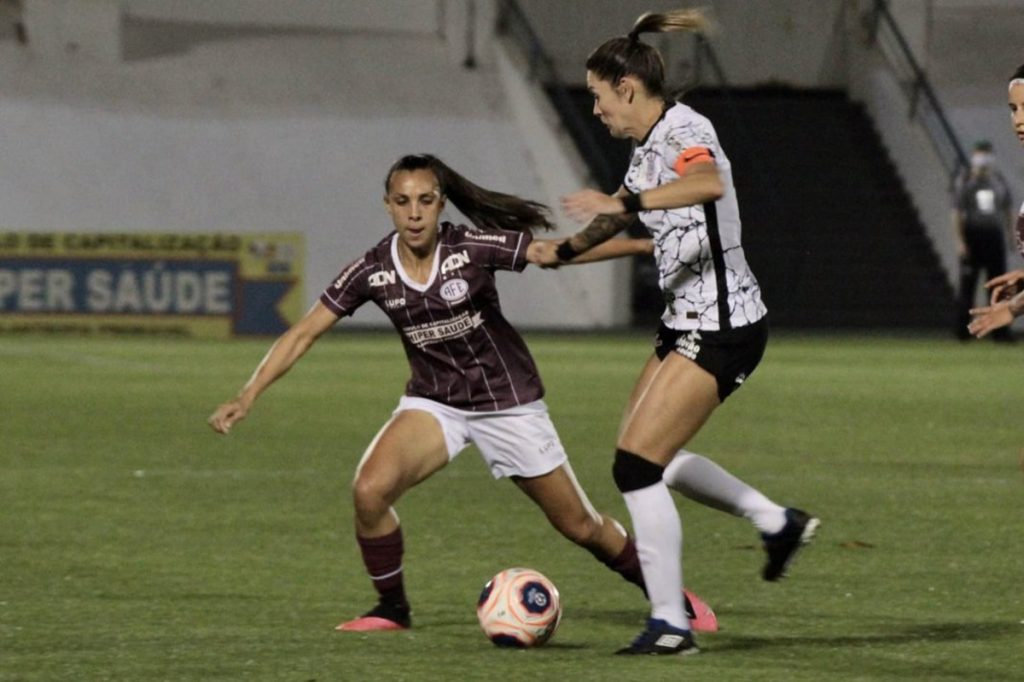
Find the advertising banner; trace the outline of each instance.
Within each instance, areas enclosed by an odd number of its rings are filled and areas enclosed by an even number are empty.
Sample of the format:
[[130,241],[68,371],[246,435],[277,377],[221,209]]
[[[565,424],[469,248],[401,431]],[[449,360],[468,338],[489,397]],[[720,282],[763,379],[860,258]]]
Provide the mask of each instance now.
[[76,233],[0,232],[0,333],[35,331],[111,334],[163,334],[225,338],[238,335],[275,335],[284,331],[302,315],[304,243],[301,233],[264,234]]

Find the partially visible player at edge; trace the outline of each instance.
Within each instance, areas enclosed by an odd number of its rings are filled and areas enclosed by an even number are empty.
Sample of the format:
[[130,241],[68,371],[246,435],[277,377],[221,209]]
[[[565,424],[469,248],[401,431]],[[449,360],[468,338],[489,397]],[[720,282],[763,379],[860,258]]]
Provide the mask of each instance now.
[[[995,330],[1010,325],[1014,319],[1024,314],[1024,271],[1020,269],[1006,273],[987,282],[985,286],[991,290],[990,305],[970,310],[973,319],[968,326],[969,332],[980,339]],[[1024,147],[1024,65],[1021,65],[1010,78],[1008,88],[1008,101],[1012,126],[1020,144]],[[1022,205],[1016,222],[1017,244],[1019,250],[1024,256],[1024,205]]]
[[[386,313],[399,333],[413,374],[393,415],[373,439],[360,461],[353,484],[357,544],[380,601],[362,616],[337,626],[344,631],[400,630],[411,626],[410,608],[403,584],[403,535],[394,504],[408,490],[438,471],[471,442],[477,445],[495,478],[510,477],[544,512],[555,528],[629,581],[644,588],[634,543],[617,521],[594,510],[577,481],[542,399],[544,389],[535,364],[522,338],[501,314],[494,276],[496,270],[522,271],[542,245],[532,238],[531,229],[552,228],[540,204],[478,187],[429,154],[401,157],[386,174],[384,203],[396,229],[361,257],[345,267],[309,312],[275,342],[237,397],[219,406],[208,421],[222,435],[247,415],[258,395],[287,372],[336,321],[371,300]],[[616,240],[604,251],[577,262],[650,252],[649,240]],[[439,222],[440,213],[449,200],[472,221],[474,227]],[[695,595],[692,607],[715,629],[714,615]]]
[[663,60],[657,50],[638,39],[643,32],[702,31],[707,21],[698,10],[679,10],[641,15],[628,35],[606,40],[588,57],[586,79],[595,101],[593,110],[615,138],[633,138],[635,145],[623,186],[612,196],[586,189],[563,198],[563,206],[573,218],[591,223],[554,249],[540,254],[544,265],[569,260],[608,240],[638,217],[653,236],[661,288],[667,304],[651,355],[629,399],[619,433],[613,475],[629,509],[652,610],[644,631],[619,654],[684,654],[698,651],[682,601],[682,528],[669,488],[707,505],[748,519],[760,531],[768,557],[761,576],[770,582],[782,577],[798,549],[812,538],[820,521],[801,510],[783,508],[706,458],[680,449],[693,437],[718,405],[751,375],[763,355],[767,337],[766,310],[740,244],[740,219],[729,163],[710,122],[685,104],[665,101]]

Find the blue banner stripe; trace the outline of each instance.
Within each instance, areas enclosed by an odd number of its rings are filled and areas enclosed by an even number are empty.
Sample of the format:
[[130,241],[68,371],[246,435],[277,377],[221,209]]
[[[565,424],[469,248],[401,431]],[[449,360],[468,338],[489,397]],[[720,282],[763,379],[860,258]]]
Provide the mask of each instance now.
[[152,315],[228,316],[234,315],[238,290],[237,265],[232,261],[192,261],[137,259],[6,258],[0,258],[0,312],[15,313],[141,314]]

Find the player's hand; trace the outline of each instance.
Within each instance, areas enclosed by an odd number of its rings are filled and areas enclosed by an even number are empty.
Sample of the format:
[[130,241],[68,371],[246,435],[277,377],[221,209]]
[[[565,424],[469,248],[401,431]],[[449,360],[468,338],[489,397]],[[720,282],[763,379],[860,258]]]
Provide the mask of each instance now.
[[249,408],[238,399],[234,399],[219,406],[211,416],[207,420],[209,425],[217,432],[223,434],[227,434],[235,423],[245,418]]
[[985,287],[991,290],[990,303],[994,305],[1002,301],[1008,300],[1020,292],[1024,286],[1024,270],[1015,270],[996,277],[986,282]]
[[534,239],[527,249],[526,255],[528,262],[538,265],[543,268],[550,269],[556,269],[562,264],[557,255],[557,247],[563,240],[554,240]]
[[973,318],[968,325],[968,331],[977,338],[982,338],[993,331],[1011,324],[1014,318],[1009,302],[1005,301],[993,305],[969,310]]
[[582,223],[589,223],[595,216],[603,214],[611,215],[623,213],[624,209],[622,201],[617,197],[608,195],[592,189],[586,189],[562,197],[561,204],[563,209],[572,219]]

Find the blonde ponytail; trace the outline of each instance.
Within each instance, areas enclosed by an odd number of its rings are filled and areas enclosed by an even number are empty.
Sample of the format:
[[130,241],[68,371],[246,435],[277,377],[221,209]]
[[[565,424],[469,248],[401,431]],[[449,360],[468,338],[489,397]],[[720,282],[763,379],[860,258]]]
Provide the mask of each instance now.
[[647,12],[637,19],[628,35],[629,40],[634,41],[638,40],[640,34],[647,33],[682,31],[697,33],[706,33],[712,25],[702,9],[679,9],[661,13]]

